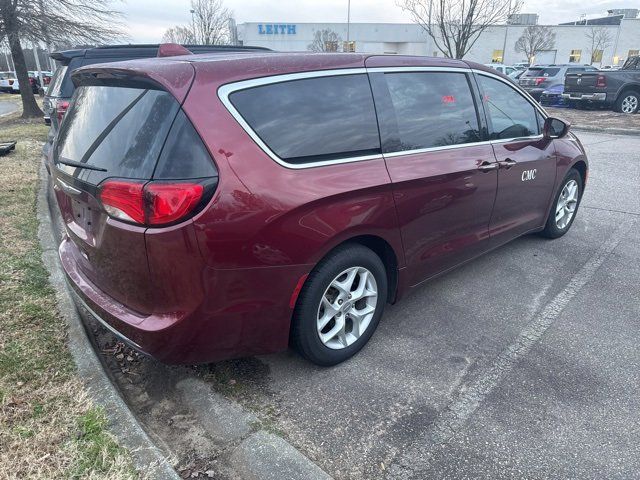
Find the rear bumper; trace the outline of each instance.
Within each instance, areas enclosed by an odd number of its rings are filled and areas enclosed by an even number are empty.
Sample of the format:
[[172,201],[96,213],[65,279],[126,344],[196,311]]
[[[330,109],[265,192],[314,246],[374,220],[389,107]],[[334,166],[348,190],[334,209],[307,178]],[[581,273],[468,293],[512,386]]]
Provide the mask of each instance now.
[[570,92],[562,94],[562,98],[566,100],[579,101],[607,102],[607,94],[603,92],[591,93],[575,93]]
[[142,315],[110,297],[85,277],[74,260],[72,241],[65,237],[60,245],[59,252],[62,266],[77,302],[87,309],[92,316],[118,337],[136,349],[165,363],[176,364],[189,364],[204,363],[251,355],[271,353],[287,348],[292,310],[289,305],[290,297],[300,277],[309,271],[311,267],[302,265],[232,270],[217,270],[207,267],[202,276],[205,292],[200,304],[191,312],[177,311]]

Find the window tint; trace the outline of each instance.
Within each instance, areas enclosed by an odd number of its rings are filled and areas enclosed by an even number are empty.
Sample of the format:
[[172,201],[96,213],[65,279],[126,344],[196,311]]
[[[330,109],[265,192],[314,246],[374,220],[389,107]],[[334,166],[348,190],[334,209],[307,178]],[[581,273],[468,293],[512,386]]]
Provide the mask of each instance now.
[[96,86],[86,86],[77,88],[72,103],[61,125],[56,152],[56,160],[67,160],[83,163],[108,170],[106,172],[78,168],[59,163],[58,168],[87,182],[97,184],[106,177],[150,178],[171,124],[179,108],[177,101],[168,93],[163,91],[116,87]]
[[495,139],[505,139],[535,135],[539,133],[536,115],[536,109],[519,93],[513,88],[498,80],[482,75],[478,75],[479,82],[483,95],[484,105],[489,117],[490,127],[490,138]]
[[397,125],[400,144],[398,150],[409,150],[476,142],[480,140],[477,115],[470,88],[465,73],[420,72],[418,73],[389,73],[385,75]]
[[212,177],[218,174],[206,148],[195,129],[182,110],[178,114],[170,130],[153,177],[157,179],[178,179]]
[[304,163],[335,158],[352,157],[380,153],[380,145],[377,124],[371,91],[366,75],[342,75],[331,77],[323,77],[285,82],[261,86],[232,93],[229,99],[245,120],[268,147],[281,158],[291,163]]

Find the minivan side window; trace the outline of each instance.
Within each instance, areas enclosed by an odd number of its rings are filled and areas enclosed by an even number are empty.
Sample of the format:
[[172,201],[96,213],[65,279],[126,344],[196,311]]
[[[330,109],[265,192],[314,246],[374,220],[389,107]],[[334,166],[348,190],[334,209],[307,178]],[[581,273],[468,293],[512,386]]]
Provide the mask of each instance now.
[[259,86],[234,92],[229,95],[229,100],[262,141],[281,159],[294,164],[299,164],[380,154],[380,142],[372,94],[366,74],[352,74],[295,80]]
[[490,139],[505,139],[532,136],[539,134],[538,123],[534,106],[524,97],[513,88],[500,81],[484,75],[477,75],[482,94],[483,102],[488,116]]
[[[384,74],[393,111],[381,114],[381,122],[396,122],[399,140],[392,148],[395,152],[462,144],[480,141],[479,125],[477,113],[470,87],[465,73],[443,72],[400,72]],[[381,132],[387,130],[386,126],[381,125]]]

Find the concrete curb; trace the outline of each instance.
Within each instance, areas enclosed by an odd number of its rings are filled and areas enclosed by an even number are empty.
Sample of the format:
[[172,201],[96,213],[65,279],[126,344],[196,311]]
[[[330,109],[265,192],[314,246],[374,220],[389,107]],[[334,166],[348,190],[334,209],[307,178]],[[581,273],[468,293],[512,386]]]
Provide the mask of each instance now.
[[332,480],[332,478],[311,460],[284,439],[260,428],[260,422],[256,416],[216,392],[205,382],[196,378],[187,378],[177,383],[177,389],[181,393],[184,404],[197,413],[196,417],[214,443],[227,448],[223,455],[225,463],[243,480]]
[[233,452],[230,459],[231,466],[246,480],[330,480],[332,478],[282,438],[261,430],[246,438]]
[[614,135],[623,135],[640,136],[640,129],[632,129],[610,128],[604,128],[593,126],[575,126],[571,125],[571,130]]
[[149,478],[164,480],[179,480],[180,478],[164,454],[151,440],[123,400],[118,390],[111,382],[88,337],[69,291],[59,262],[56,242],[54,238],[54,230],[48,198],[49,180],[45,167],[41,164],[40,173],[40,182],[37,198],[38,235],[41,245],[43,262],[50,275],[50,282],[56,292],[57,304],[60,314],[66,319],[68,326],[68,343],[80,376],[86,386],[93,401],[103,407],[110,422],[111,430],[117,437],[120,443],[130,451],[135,468]]

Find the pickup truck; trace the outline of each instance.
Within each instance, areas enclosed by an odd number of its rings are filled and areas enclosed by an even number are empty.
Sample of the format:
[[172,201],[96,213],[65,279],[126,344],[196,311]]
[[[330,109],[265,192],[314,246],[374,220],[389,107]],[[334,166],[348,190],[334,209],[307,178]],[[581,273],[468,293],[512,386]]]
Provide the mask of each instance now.
[[628,58],[620,70],[613,70],[579,73],[566,75],[562,97],[570,103],[579,105],[586,103],[599,104],[619,112],[631,114],[640,111],[640,56],[633,56]]

